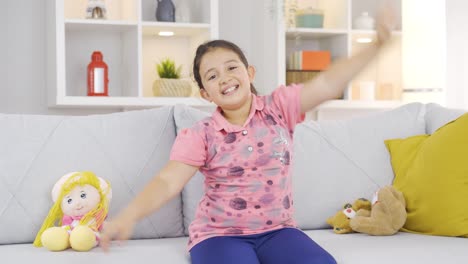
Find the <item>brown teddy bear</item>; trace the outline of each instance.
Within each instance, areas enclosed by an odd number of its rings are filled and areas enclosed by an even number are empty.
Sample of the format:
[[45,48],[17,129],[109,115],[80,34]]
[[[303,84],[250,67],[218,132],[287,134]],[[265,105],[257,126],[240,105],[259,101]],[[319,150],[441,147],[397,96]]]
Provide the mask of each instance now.
[[382,188],[375,194],[372,202],[362,198],[355,201],[353,205],[349,204],[345,205],[343,210],[339,211],[333,216],[327,219],[327,223],[333,227],[335,233],[340,234],[355,232],[365,233],[371,235],[393,235],[404,225],[407,216],[406,211],[406,204],[403,194],[390,185]]

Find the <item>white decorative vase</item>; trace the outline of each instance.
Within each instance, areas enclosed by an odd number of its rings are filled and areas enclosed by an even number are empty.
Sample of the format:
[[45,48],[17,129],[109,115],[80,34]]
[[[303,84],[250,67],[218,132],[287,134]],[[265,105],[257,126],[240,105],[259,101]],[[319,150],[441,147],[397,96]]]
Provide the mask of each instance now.
[[361,15],[354,20],[354,27],[355,29],[370,30],[374,29],[375,25],[375,23],[374,18],[370,17],[368,12],[363,12]]
[[189,3],[190,0],[176,0],[175,7],[175,22],[184,23],[190,23],[191,21],[191,13]]
[[359,83],[360,99],[361,100],[367,101],[371,101],[375,99],[375,82],[371,81],[367,81],[367,82],[364,81]]

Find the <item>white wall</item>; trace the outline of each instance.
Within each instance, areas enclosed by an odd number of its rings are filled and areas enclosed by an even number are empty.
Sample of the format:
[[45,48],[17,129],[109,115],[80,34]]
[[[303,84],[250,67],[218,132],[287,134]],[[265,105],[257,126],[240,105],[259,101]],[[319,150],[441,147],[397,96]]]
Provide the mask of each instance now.
[[[47,104],[46,73],[46,46],[45,9],[44,0],[0,0],[0,102],[0,113],[50,114],[71,115],[79,115],[120,111],[120,109],[103,110],[99,109],[87,109],[49,108]],[[265,83],[276,83],[276,79],[265,76],[264,59],[261,53],[256,54],[255,49],[264,49],[264,43],[255,42],[255,38],[262,39],[257,33],[263,34],[262,23],[255,23],[255,11],[246,7],[241,16],[239,12],[231,12],[240,4],[235,1],[220,0],[221,11],[219,15],[220,19],[220,38],[225,38],[234,42],[243,49],[250,64],[257,66],[259,71],[255,84],[260,87]],[[264,8],[262,1],[255,1],[255,8]],[[251,0],[243,0],[243,6],[251,7]],[[239,33],[247,34],[252,37],[239,38]],[[270,45],[269,50],[275,50]]]
[[447,106],[457,108],[468,109],[468,49],[468,32],[466,29],[466,25],[468,25],[468,16],[465,15],[468,10],[468,1],[464,0],[451,0],[446,1],[447,19],[447,102]]
[[119,109],[104,110],[94,109],[83,110],[77,109],[50,109],[47,105],[46,73],[45,64],[46,55],[45,38],[46,31],[45,24],[45,5],[43,0],[0,0],[0,113],[54,114],[67,115],[80,115],[118,111]]
[[[271,9],[277,9],[279,1],[275,0],[219,0],[220,4],[219,23],[219,37],[232,42],[239,46],[243,51],[250,65],[253,65],[256,69],[256,75],[254,84],[259,94],[267,94],[274,90],[279,84],[284,83],[284,80],[279,80],[279,76],[268,74],[278,72],[277,66],[279,62],[272,62],[272,58],[276,58],[284,60],[284,48],[278,46],[278,41],[270,41],[277,39],[278,35],[283,36],[283,32],[278,32],[277,22],[278,18],[282,13]],[[278,57],[277,53],[279,50],[283,50]]]
[[[0,113],[23,113],[77,115],[119,111],[119,109],[102,110],[96,109],[81,110],[77,109],[48,109],[46,98],[45,69],[45,31],[45,6],[42,0],[0,0]],[[468,18],[466,14],[468,7],[468,0],[451,0],[446,2],[447,18],[447,105],[451,107],[468,108],[468,78],[466,73],[468,69],[468,33],[464,30],[464,26],[468,25]],[[220,28],[220,37],[226,36],[232,39],[247,51],[247,57],[252,59],[251,64],[262,64],[254,53],[254,49],[270,49],[263,43],[253,43],[249,40],[244,38],[237,38],[233,35],[228,34],[234,25],[226,23]],[[253,24],[250,19],[254,16],[246,8],[246,15],[220,13],[220,21],[223,15],[229,15],[234,23],[242,23],[244,30]],[[269,76],[260,77],[264,75],[259,71],[257,80],[259,85],[266,82]]]
[[[257,91],[260,88],[258,84],[262,82],[261,78],[262,72],[260,68],[258,60],[254,59],[255,53],[255,43],[251,40],[255,37],[251,35],[255,28],[258,29],[260,23],[254,23],[256,15],[252,8],[245,8],[252,5],[256,8],[261,8],[262,4],[261,1],[242,0],[230,1],[223,1],[221,0],[219,4],[220,5],[219,22],[219,38],[233,42],[240,47],[246,57],[249,64],[255,66],[257,69],[257,75],[253,84],[257,87]],[[241,35],[250,37],[240,37]]]
[[[403,21],[402,52],[403,61],[402,65],[403,79],[403,101],[435,102],[441,104],[445,104],[446,68],[446,0],[412,0],[410,1],[404,1],[402,7],[402,17]],[[424,12],[420,11],[424,6]]]

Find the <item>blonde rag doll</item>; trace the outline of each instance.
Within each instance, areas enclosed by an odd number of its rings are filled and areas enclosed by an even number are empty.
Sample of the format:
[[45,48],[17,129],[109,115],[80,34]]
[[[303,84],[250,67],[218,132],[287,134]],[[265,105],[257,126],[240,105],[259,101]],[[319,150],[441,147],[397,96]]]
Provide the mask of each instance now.
[[108,207],[113,194],[109,183],[91,172],[74,172],[62,176],[54,186],[52,192],[52,198],[54,203],[37,235],[33,244],[38,247],[43,246],[52,251],[61,251],[71,247],[73,249],[79,251],[88,251],[97,245],[99,240],[99,233],[101,229],[108,212]]

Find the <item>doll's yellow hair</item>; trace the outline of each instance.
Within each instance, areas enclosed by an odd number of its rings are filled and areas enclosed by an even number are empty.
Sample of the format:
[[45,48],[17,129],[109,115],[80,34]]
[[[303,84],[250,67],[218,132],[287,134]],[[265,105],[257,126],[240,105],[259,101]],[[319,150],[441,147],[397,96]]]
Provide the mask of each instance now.
[[71,175],[64,183],[61,187],[58,197],[47,216],[33,243],[34,246],[40,247],[42,246],[41,237],[42,233],[47,229],[54,226],[58,223],[60,227],[62,223],[63,212],[61,208],[61,204],[64,197],[77,186],[91,185],[98,190],[100,197],[100,201],[97,207],[82,217],[79,224],[82,225],[87,225],[95,231],[98,231],[107,216],[109,203],[107,196],[110,189],[110,183],[106,182],[108,186],[105,191],[101,189],[100,180],[94,173],[87,171],[83,172],[78,172]]

